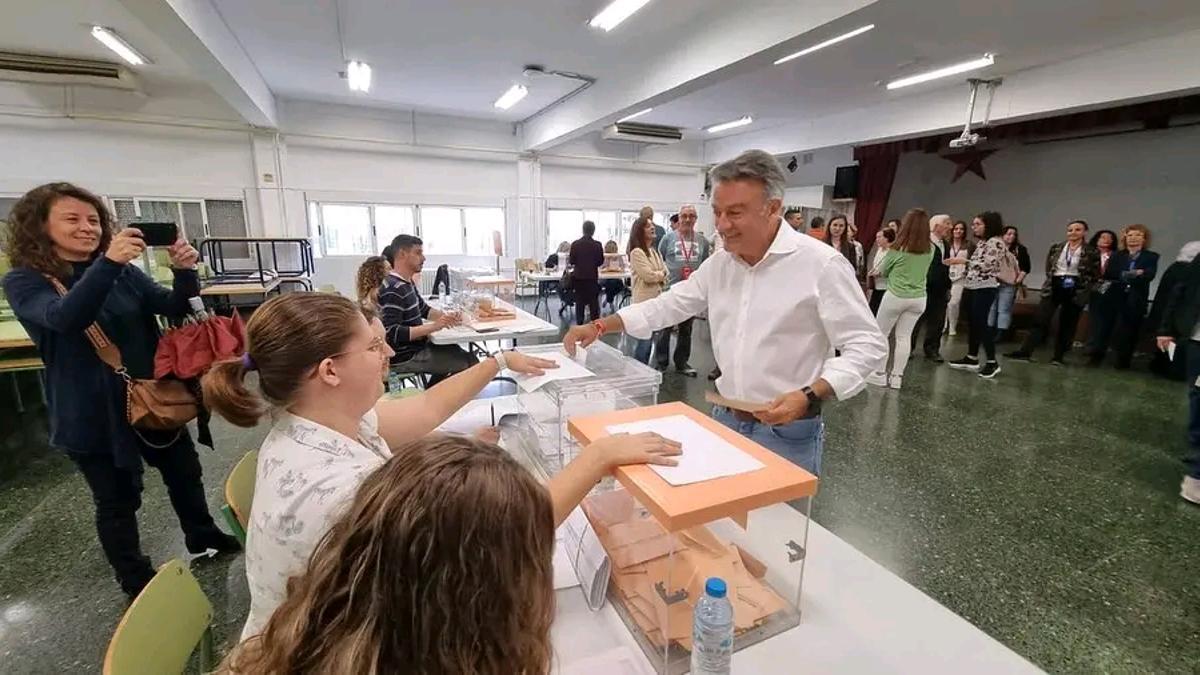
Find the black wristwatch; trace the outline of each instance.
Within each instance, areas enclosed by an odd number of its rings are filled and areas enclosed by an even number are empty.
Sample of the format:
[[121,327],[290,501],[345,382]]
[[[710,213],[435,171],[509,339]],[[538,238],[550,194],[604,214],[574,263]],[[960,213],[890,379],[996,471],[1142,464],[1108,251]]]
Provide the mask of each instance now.
[[801,390],[805,395],[809,403],[808,412],[809,417],[814,416],[820,413],[821,407],[823,401],[810,386],[805,386]]

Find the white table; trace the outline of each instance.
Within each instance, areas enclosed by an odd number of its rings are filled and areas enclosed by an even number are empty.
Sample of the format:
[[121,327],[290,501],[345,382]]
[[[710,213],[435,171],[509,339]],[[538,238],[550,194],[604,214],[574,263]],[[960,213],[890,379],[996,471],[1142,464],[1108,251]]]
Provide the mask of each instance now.
[[492,340],[515,340],[523,338],[544,337],[556,337],[559,333],[558,327],[518,307],[512,306],[517,319],[511,324],[497,326],[495,331],[481,332],[475,328],[463,325],[442,329],[430,335],[430,341],[436,345],[467,344]]
[[[844,673],[1005,674],[1042,672],[1031,663],[873,561],[814,521],[809,528],[800,625],[735,653],[732,664],[734,673]],[[645,673],[654,671],[610,602],[598,612],[588,610],[579,587],[558,590],[556,616],[552,632],[556,673],[572,674],[574,665],[622,646],[635,654]],[[469,414],[475,404],[469,404],[462,414]]]

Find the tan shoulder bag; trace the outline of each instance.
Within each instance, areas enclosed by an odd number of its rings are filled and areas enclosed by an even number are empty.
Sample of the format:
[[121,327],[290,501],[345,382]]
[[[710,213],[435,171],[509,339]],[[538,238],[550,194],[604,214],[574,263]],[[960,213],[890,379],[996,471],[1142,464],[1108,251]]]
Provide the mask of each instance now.
[[[124,366],[120,351],[109,339],[97,323],[93,323],[85,331],[99,358],[126,382],[126,393],[127,421],[137,429],[156,431],[171,431],[179,429],[198,416],[198,402],[196,397],[184,382],[177,380],[134,379],[130,376]],[[60,296],[66,296],[67,290],[58,279],[46,276]]]

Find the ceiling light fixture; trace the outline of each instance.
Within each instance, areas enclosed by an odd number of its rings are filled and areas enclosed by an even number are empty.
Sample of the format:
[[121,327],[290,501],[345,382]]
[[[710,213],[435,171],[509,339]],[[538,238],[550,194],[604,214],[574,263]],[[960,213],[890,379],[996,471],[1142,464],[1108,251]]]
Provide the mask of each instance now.
[[100,26],[92,26],[91,35],[131,65],[138,66],[144,65],[150,61],[143,56],[121,37],[110,29]]
[[920,74],[888,82],[886,88],[890,90],[905,87],[978,69],[993,65],[994,61],[994,55],[985,53],[982,57]]
[[528,88],[520,84],[514,84],[498,99],[494,102],[494,107],[502,110],[506,110],[512,107],[521,100],[528,94]]
[[651,0],[614,0],[588,22],[591,27],[601,29],[607,32],[613,29],[649,2]]
[[714,125],[706,128],[707,133],[718,133],[726,130],[748,125],[753,122],[753,118],[747,115],[735,120],[730,121]]
[[830,39],[774,61],[774,65],[779,65],[792,60],[806,55],[827,47],[849,39],[869,31],[875,27],[874,24],[869,24],[847,33]]
[[620,123],[628,121],[644,115],[652,111],[655,108],[651,107],[634,113],[624,117],[617,120],[617,123]]
[[346,70],[346,78],[351,91],[369,92],[372,81],[372,68],[367,64],[358,60],[353,60],[348,62]]

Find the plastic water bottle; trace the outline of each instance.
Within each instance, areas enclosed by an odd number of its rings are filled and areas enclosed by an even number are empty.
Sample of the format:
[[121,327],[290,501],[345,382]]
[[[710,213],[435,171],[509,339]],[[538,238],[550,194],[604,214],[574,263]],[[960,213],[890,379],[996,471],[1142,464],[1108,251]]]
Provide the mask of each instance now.
[[728,675],[731,671],[731,662],[734,632],[733,609],[727,595],[727,588],[724,579],[713,577],[706,580],[704,594],[694,608],[693,637],[693,644],[691,656],[691,672],[695,675]]

